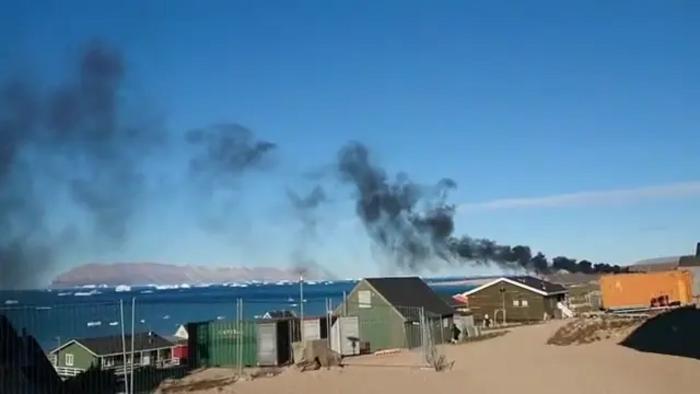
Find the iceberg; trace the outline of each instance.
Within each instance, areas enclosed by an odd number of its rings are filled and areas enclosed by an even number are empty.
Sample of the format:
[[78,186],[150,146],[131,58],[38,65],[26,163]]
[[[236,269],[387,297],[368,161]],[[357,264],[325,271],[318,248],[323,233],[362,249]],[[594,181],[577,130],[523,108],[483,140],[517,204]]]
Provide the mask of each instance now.
[[88,292],[76,292],[75,291],[74,296],[90,296],[100,294],[102,293],[94,289]]
[[131,287],[127,285],[119,285],[115,287],[115,292],[129,292],[131,291]]

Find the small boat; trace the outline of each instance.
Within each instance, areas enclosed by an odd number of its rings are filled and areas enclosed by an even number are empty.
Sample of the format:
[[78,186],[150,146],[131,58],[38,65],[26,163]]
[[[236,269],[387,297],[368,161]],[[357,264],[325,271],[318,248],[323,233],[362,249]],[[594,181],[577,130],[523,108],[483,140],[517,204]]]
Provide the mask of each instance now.
[[153,292],[153,290],[144,290],[139,293],[143,294],[152,294]]
[[217,316],[217,320],[224,320],[225,318],[225,316]]
[[143,324],[145,324],[146,323],[145,319],[141,319],[139,322]]
[[165,315],[162,317],[165,321],[166,320],[170,319],[170,315]]
[[102,322],[100,321],[90,321],[92,322],[87,322],[87,326],[90,327],[94,327],[101,326]]
[[115,322],[110,322],[109,325],[111,326],[115,326],[119,325],[119,322],[113,321]]
[[15,300],[5,300],[4,304],[7,305],[15,305],[19,303],[19,301]]
[[61,296],[65,296],[72,295],[72,293],[70,292],[61,292],[56,295]]

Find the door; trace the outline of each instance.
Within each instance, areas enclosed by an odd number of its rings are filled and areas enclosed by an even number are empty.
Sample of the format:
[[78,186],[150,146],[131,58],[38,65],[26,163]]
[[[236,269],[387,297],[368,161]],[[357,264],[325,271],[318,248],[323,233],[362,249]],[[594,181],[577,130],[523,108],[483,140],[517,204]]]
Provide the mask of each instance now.
[[258,360],[258,364],[263,366],[268,365],[274,366],[278,365],[277,352],[276,323],[261,323],[257,325],[257,336],[258,350],[257,354]]
[[331,346],[333,350],[344,356],[347,355],[357,355],[360,353],[359,332],[359,320],[357,316],[347,316],[345,317],[339,317],[333,324],[331,330]]

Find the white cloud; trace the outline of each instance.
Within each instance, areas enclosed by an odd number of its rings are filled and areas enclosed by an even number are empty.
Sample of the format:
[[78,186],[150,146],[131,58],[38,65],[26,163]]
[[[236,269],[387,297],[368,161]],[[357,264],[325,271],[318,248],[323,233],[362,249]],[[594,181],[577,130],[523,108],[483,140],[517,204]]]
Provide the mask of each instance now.
[[628,189],[618,189],[594,191],[586,191],[564,194],[535,197],[512,198],[500,199],[476,203],[466,203],[458,205],[458,212],[463,213],[508,209],[539,208],[594,205],[625,204],[639,201],[696,197],[700,196],[700,181],[685,182]]

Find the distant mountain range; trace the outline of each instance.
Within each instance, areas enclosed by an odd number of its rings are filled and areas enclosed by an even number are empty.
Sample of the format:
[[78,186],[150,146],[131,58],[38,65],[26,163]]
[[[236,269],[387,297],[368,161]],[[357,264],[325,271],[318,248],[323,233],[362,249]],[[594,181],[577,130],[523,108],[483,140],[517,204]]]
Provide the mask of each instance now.
[[[141,285],[154,284],[158,285],[173,284],[213,284],[257,280],[262,281],[299,280],[298,271],[271,267],[233,267],[180,265],[144,262],[133,262],[131,263],[112,263],[108,264],[92,263],[78,266],[58,275],[51,283],[51,287],[56,288],[76,287],[93,284],[97,285],[104,284],[111,286],[124,285]],[[317,273],[307,271],[304,275],[305,279],[316,280],[321,279]]]

